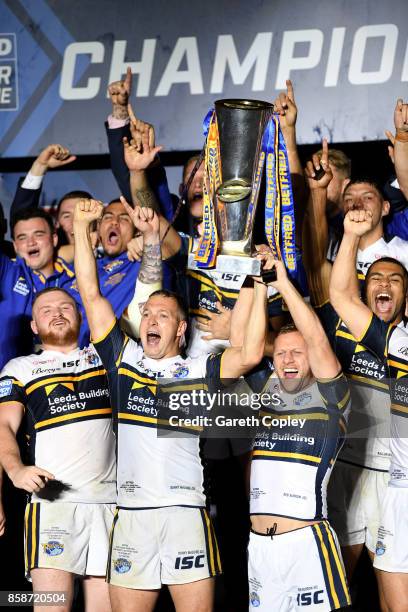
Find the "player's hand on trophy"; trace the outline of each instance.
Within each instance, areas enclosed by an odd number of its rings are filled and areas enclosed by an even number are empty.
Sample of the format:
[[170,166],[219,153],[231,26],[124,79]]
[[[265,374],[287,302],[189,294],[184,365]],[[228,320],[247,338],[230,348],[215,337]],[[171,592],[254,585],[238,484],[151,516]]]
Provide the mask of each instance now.
[[39,491],[44,488],[49,480],[54,480],[55,476],[46,470],[34,465],[35,466],[23,466],[11,474],[10,473],[10,478],[14,486],[30,493]]
[[74,225],[89,225],[95,221],[99,220],[101,218],[104,206],[102,202],[92,199],[88,199],[82,198],[77,201],[74,212]]
[[160,228],[160,220],[153,208],[136,206],[132,208],[122,195],[120,199],[137,230],[139,230],[144,237],[153,235],[158,236]]
[[317,154],[312,155],[312,160],[308,161],[306,165],[305,172],[309,187],[311,190],[320,188],[322,189],[326,189],[333,177],[333,174],[329,164],[329,155],[327,139],[322,139],[322,154],[320,160]]
[[112,116],[117,119],[124,120],[128,119],[129,116],[128,111],[128,103],[130,95],[132,83],[132,75],[131,68],[128,67],[125,79],[123,80],[113,82],[108,85],[108,91],[112,104]]
[[296,124],[297,114],[297,108],[295,100],[293,85],[291,80],[286,80],[287,92],[281,92],[274,101],[274,111],[279,113],[279,119],[280,125],[283,130],[286,128],[294,128]]
[[212,312],[206,309],[200,309],[197,314],[196,325],[198,329],[206,333],[206,335],[201,337],[204,340],[209,341],[214,339],[227,340],[230,338],[230,331],[232,311],[228,308],[224,307],[218,300],[216,303],[217,312]]
[[[262,268],[261,275],[261,279],[265,284],[273,286],[280,291],[289,281],[286,269],[284,264],[281,260],[277,259],[271,251],[269,247],[265,247],[265,245],[256,246],[258,252],[256,256],[261,262]],[[271,280],[267,279],[271,276]],[[267,274],[272,272],[274,274]]]

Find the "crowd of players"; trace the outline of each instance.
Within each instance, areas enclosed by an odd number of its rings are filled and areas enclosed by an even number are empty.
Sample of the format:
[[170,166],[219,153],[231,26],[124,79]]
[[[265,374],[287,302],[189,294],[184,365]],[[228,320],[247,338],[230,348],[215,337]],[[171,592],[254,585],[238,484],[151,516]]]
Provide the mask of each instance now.
[[[105,205],[88,193],[74,190],[60,198],[55,220],[38,205],[45,172],[62,167],[75,159],[63,145],[51,145],[41,152],[16,192],[10,215],[15,260],[6,242],[0,254],[1,365],[0,384],[0,464],[14,486],[30,494],[24,517],[24,566],[35,591],[66,592],[66,600],[54,609],[71,610],[75,577],[82,576],[86,610],[140,612],[154,610],[162,585],[167,585],[177,612],[206,612],[214,609],[216,578],[228,556],[223,542],[223,505],[205,494],[216,477],[203,474],[204,460],[232,454],[240,457],[243,475],[248,472],[250,529],[243,517],[241,553],[248,547],[247,589],[226,580],[226,610],[262,609],[270,611],[351,609],[350,583],[364,546],[368,551],[378,581],[379,605],[383,612],[408,611],[408,444],[405,433],[408,411],[408,334],[405,315],[408,284],[408,105],[398,100],[394,113],[395,135],[390,134],[390,155],[396,171],[383,192],[370,178],[352,179],[350,161],[342,151],[329,149],[326,141],[303,169],[296,146],[296,105],[291,82],[274,103],[287,148],[296,205],[298,275],[293,280],[260,235],[253,254],[265,270],[276,269],[276,280],[186,267],[189,254],[195,252],[201,235],[204,167],[197,156],[186,162],[180,194],[186,204],[177,216],[152,126],[135,117],[130,106],[131,72],[109,87],[112,109],[106,124],[112,167],[121,196]],[[169,391],[176,397],[193,390],[235,389],[237,380],[251,393],[277,399],[257,411],[258,427],[249,435],[247,429],[217,430],[215,437],[200,437],[208,405],[184,405],[175,422],[166,406]],[[24,430],[27,444],[19,445],[18,432]],[[1,510],[0,529],[8,528]]]

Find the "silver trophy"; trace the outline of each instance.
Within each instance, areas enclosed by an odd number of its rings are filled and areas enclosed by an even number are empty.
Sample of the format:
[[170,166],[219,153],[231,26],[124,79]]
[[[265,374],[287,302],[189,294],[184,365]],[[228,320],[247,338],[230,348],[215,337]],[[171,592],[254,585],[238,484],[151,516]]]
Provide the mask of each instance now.
[[[230,272],[254,275],[260,273],[260,262],[250,257],[253,250],[253,232],[257,202],[254,198],[251,215],[249,211],[255,178],[259,159],[264,131],[273,111],[273,105],[267,102],[255,100],[226,99],[214,102],[218,125],[222,178],[222,183],[213,196],[216,212],[217,229],[220,240],[220,249],[216,262],[216,270],[222,272]],[[193,253],[189,259],[189,268],[196,267]]]

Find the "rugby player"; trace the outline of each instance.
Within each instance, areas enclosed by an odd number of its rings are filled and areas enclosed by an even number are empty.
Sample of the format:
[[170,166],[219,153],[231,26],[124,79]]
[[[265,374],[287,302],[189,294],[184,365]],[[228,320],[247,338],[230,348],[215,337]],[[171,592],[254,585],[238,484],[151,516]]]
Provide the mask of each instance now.
[[[365,545],[372,561],[374,560],[380,516],[381,503],[387,487],[390,455],[389,442],[390,403],[384,363],[364,347],[354,338],[345,324],[338,316],[329,301],[329,283],[332,265],[326,260],[320,262],[321,238],[313,232],[319,216],[324,211],[331,179],[331,166],[327,143],[324,141],[321,162],[326,174],[317,180],[312,179],[314,167],[319,165],[318,157],[308,164],[306,170],[309,181],[311,200],[305,224],[304,258],[312,302],[345,373],[351,382],[352,409],[349,421],[348,436],[337,460],[328,489],[329,517],[338,536],[349,581],[352,577],[359,558]],[[405,294],[404,287],[400,285],[399,292],[394,291],[394,302],[388,299],[387,277],[390,269],[401,267],[395,259],[383,257],[374,261],[368,269],[366,278],[362,285],[363,299],[377,316],[384,321],[404,325]],[[367,293],[367,284],[372,278],[384,277],[384,293],[377,300],[377,294]],[[380,603],[383,610],[387,609],[379,583]]]
[[[395,324],[401,297],[406,295],[408,284],[407,270],[397,261],[381,261],[370,268],[366,290],[367,304],[360,300],[354,264],[361,238],[372,231],[375,219],[371,210],[349,210],[345,218],[343,239],[333,269],[330,285],[330,298],[333,306],[352,334],[360,344],[372,352],[385,364],[391,398],[390,477],[382,505],[374,562],[388,609],[392,612],[401,612],[408,609],[408,557],[407,553],[408,469],[407,418],[408,410],[407,378],[408,370],[408,335],[404,327]],[[387,320],[382,320],[370,306],[375,303],[383,304],[376,309],[392,314]]]
[[[64,591],[68,598],[61,607],[49,606],[51,610],[70,611],[75,575],[85,576],[84,591],[87,610],[110,611],[107,585],[104,580],[108,553],[108,534],[113,518],[116,490],[115,440],[111,423],[111,409],[105,369],[92,345],[82,350],[78,347],[80,316],[75,302],[67,292],[58,288],[48,288],[37,294],[33,304],[32,330],[42,340],[42,348],[37,353],[11,360],[2,371],[0,379],[0,462],[15,487],[23,489],[32,495],[25,512],[25,564],[27,576],[31,577],[35,591]],[[24,419],[27,427],[29,457],[21,457],[15,436]]]
[[[340,609],[351,603],[337,537],[327,520],[326,488],[338,452],[343,440],[350,403],[348,385],[317,316],[289,281],[283,263],[270,257],[269,265],[275,265],[278,279],[272,283],[283,297],[295,324],[281,328],[275,339],[273,354],[274,373],[267,383],[271,393],[279,393],[280,400],[277,405],[265,407],[261,413],[279,421],[291,418],[293,424],[280,429],[267,423],[258,430],[254,443],[250,481],[250,498],[251,530],[248,552],[249,574],[250,610],[257,608],[285,611],[302,609],[327,611]],[[293,419],[304,420],[303,427],[293,423]]]
[[[263,355],[266,329],[266,288],[262,283],[257,285],[242,348],[226,349],[222,354],[206,356],[193,360],[180,355],[180,344],[187,327],[187,315],[178,297],[165,291],[151,294],[144,307],[140,330],[141,345],[126,337],[121,330],[110,304],[100,293],[89,234],[89,225],[102,214],[102,206],[99,202],[82,200],[77,206],[74,219],[76,271],[78,284],[90,326],[94,345],[100,355],[108,374],[114,408],[117,412],[118,442],[118,506],[113,525],[108,573],[113,611],[130,610],[145,612],[153,609],[162,584],[167,584],[178,612],[201,612],[213,610],[214,576],[221,570],[217,546],[209,516],[206,511],[202,483],[203,478],[197,437],[161,436],[158,427],[157,378],[200,379],[237,378],[259,363]],[[161,260],[158,216],[154,215],[143,235],[145,245],[155,246],[157,261]],[[135,210],[133,217],[137,223],[141,213]]]

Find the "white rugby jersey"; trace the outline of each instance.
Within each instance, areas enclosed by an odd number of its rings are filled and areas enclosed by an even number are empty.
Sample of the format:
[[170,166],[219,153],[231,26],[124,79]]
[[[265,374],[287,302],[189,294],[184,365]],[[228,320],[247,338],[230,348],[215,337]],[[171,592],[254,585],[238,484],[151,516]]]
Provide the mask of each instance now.
[[406,328],[383,322],[377,316],[373,314],[367,330],[360,342],[372,351],[386,363],[391,402],[391,428],[390,449],[391,453],[390,474],[390,486],[401,487],[408,487],[408,333]]
[[[374,261],[383,257],[391,257],[401,262],[408,271],[408,242],[398,237],[394,237],[388,242],[382,237],[369,246],[365,250],[358,249],[356,261],[356,266],[358,273],[359,280],[364,280],[367,270]],[[339,242],[328,257],[330,261],[334,261],[338,251]]]
[[103,339],[96,340],[94,344],[107,370],[113,406],[117,423],[117,460],[118,506],[126,508],[153,508],[180,505],[200,507],[206,505],[203,490],[203,470],[200,457],[198,431],[193,428],[179,428],[169,423],[167,418],[174,413],[162,407],[159,380],[179,380],[181,387],[192,388],[187,382],[196,379],[199,387],[203,378],[220,378],[221,354],[194,359],[177,356],[159,360],[146,357],[141,346],[126,336],[117,322]]
[[281,391],[278,379],[271,377],[268,387],[271,393],[280,393],[281,404],[260,414],[262,418],[268,416],[279,422],[291,420],[285,427],[265,423],[258,431],[255,439],[252,458],[250,484],[250,515],[274,515],[303,520],[319,520],[327,517],[327,506],[326,491],[332,468],[344,438],[346,429],[346,420],[350,407],[350,395],[346,377],[342,373],[333,380],[319,381],[297,393],[291,394]]
[[112,412],[105,370],[94,348],[90,346],[81,350],[78,348],[68,354],[50,350],[13,359],[4,367],[0,377],[0,411],[2,403],[15,401],[24,404],[28,439],[29,462],[52,473],[56,477],[43,490],[32,495],[32,500],[37,502],[55,501],[97,503],[116,503],[116,474],[115,441],[112,424]]

